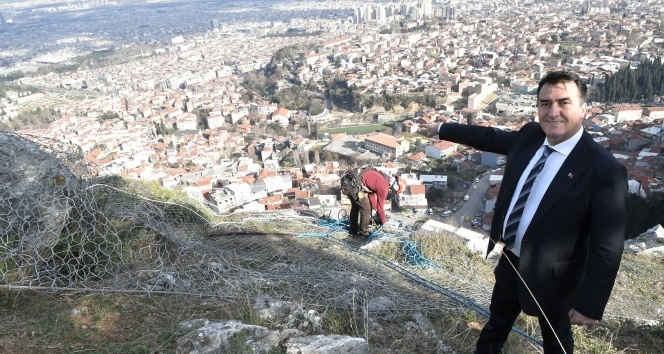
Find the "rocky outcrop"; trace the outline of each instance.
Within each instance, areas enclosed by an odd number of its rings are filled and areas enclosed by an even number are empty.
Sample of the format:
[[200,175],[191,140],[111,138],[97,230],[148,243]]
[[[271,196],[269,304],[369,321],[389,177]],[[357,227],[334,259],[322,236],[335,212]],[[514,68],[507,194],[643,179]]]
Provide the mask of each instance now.
[[8,243],[3,245],[8,249],[15,259],[30,260],[54,246],[57,242],[72,207],[71,193],[77,189],[77,180],[68,168],[53,155],[44,151],[38,144],[14,134],[0,132],[0,230],[3,230],[3,240]]
[[265,327],[246,324],[236,321],[212,322],[200,319],[193,321],[189,321],[179,324],[182,329],[188,328],[192,331],[177,340],[177,353],[186,354],[199,354],[237,352],[264,353],[282,352],[302,354],[313,353],[342,354],[369,354],[368,343],[364,339],[347,336],[335,335],[328,336],[322,335],[307,336],[297,329],[270,330]]
[[271,331],[265,327],[245,324],[237,321],[214,322],[210,322],[206,320],[197,320],[196,323],[181,323],[179,327],[184,328],[188,326],[194,327],[199,324],[204,324],[193,330],[177,340],[177,353],[198,354],[211,353],[238,352],[268,353],[273,346],[278,346],[279,340],[283,334],[278,331]]
[[284,345],[287,354],[315,354],[319,353],[336,354],[362,354],[369,353],[369,347],[367,341],[361,338],[337,335],[314,335],[316,336],[295,337],[288,340]]
[[[364,354],[370,352],[369,343],[363,338],[341,335],[322,335],[322,319],[316,310],[304,309],[301,305],[275,300],[265,296],[258,296],[251,301],[252,316],[269,323],[272,329],[266,327],[247,324],[237,321],[223,321],[215,322],[205,319],[197,319],[180,323],[180,332],[185,334],[177,340],[177,353],[189,354],[241,352],[254,353],[333,354]],[[454,353],[453,349],[445,344],[439,337],[430,319],[417,312],[411,319],[404,319],[400,322],[406,336],[411,333],[419,338],[435,343],[436,348],[435,353],[442,354]],[[380,311],[390,311],[394,306],[393,301],[385,296],[369,300],[369,306]],[[367,319],[369,333],[384,333],[384,323],[394,324],[393,319],[380,323],[375,319]]]
[[664,227],[657,225],[643,233],[635,238],[625,241],[625,252],[631,252],[639,254],[664,254]]

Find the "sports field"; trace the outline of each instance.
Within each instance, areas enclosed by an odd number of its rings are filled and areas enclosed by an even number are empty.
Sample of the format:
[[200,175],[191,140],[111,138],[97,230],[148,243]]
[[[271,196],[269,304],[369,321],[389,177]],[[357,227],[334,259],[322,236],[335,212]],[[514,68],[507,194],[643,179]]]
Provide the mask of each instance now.
[[381,131],[384,129],[389,128],[388,126],[381,124],[373,124],[371,125],[352,125],[329,129],[320,129],[318,134],[322,134],[326,133],[331,134],[344,133],[351,135],[366,134],[377,131]]

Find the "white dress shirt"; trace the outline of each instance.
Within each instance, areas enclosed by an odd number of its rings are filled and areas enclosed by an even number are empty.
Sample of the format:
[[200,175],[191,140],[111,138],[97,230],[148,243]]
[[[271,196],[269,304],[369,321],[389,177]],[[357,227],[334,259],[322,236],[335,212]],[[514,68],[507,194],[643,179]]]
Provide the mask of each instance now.
[[[554,146],[550,145],[545,137],[543,144],[534,155],[527,166],[524,170],[513,194],[511,202],[506,215],[509,216],[517,200],[523,186],[532,168],[543,154],[544,145],[548,145],[552,150],[534,183],[523,210],[513,245],[508,249],[517,256],[520,256],[520,248],[523,237],[546,191],[562,165],[582,136],[583,129],[579,129],[579,131],[569,139]],[[507,216],[504,221],[502,235],[504,233],[508,218]]]

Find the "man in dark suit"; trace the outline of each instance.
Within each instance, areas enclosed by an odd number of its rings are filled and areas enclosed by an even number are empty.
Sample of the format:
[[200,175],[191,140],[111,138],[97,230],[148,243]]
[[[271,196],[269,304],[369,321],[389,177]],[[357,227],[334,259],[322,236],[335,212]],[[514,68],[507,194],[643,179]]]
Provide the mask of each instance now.
[[576,74],[557,71],[548,73],[539,83],[537,94],[539,122],[528,123],[514,133],[491,128],[450,123],[427,125],[429,135],[507,156],[504,176],[495,207],[487,255],[499,241],[504,244],[503,253],[494,272],[496,280],[490,304],[491,314],[478,339],[476,353],[501,353],[513,324],[521,311],[539,319],[545,353],[572,353],[574,345],[571,325],[590,325],[601,319],[612,290],[622,256],[625,229],[628,192],[626,170],[609,152],[598,144],[581,127],[586,111],[585,97],[588,87]]

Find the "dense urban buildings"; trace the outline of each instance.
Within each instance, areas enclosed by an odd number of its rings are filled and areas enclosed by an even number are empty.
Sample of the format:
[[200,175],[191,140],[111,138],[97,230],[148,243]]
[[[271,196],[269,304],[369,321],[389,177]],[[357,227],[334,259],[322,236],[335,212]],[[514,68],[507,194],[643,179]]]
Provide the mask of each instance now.
[[[0,60],[4,63],[0,75],[27,74],[14,82],[43,92],[9,90],[0,102],[3,125],[30,109],[53,108],[59,117],[49,128],[29,133],[80,145],[87,158],[103,168],[98,172],[157,182],[168,188],[181,189],[220,212],[244,209],[315,208],[338,204],[337,195],[329,195],[346,163],[373,164],[388,173],[408,179],[408,189],[399,196],[398,204],[403,210],[429,211],[426,193],[431,187],[454,190],[445,174],[430,174],[434,165],[471,181],[479,174],[492,174],[480,225],[489,226],[503,159],[447,142],[427,139],[419,128],[431,122],[455,121],[515,130],[536,116],[534,94],[539,79],[548,69],[572,69],[593,86],[624,68],[633,68],[664,55],[664,33],[661,25],[662,1],[622,2],[475,1],[321,2],[264,2],[257,7],[201,9],[197,2],[140,4],[117,1],[85,1],[64,5],[13,2],[1,5]],[[591,102],[585,128],[628,167],[634,193],[643,195],[662,190],[664,174],[662,162],[663,92],[658,92],[651,100],[623,105],[613,102]],[[89,63],[72,72],[30,74],[51,66],[72,63],[75,56],[105,49],[147,45],[151,47],[125,63],[103,66]],[[261,71],[269,67],[284,74],[273,82],[274,90],[305,90],[320,102],[314,115],[314,104],[285,107],[260,92],[250,92],[246,80],[264,81]],[[385,122],[395,128],[389,132],[314,134],[317,129]],[[334,79],[363,100],[350,107],[342,107],[327,94]],[[288,47],[298,48],[296,54],[273,61],[276,51]],[[66,27],[56,20],[67,18]]]

